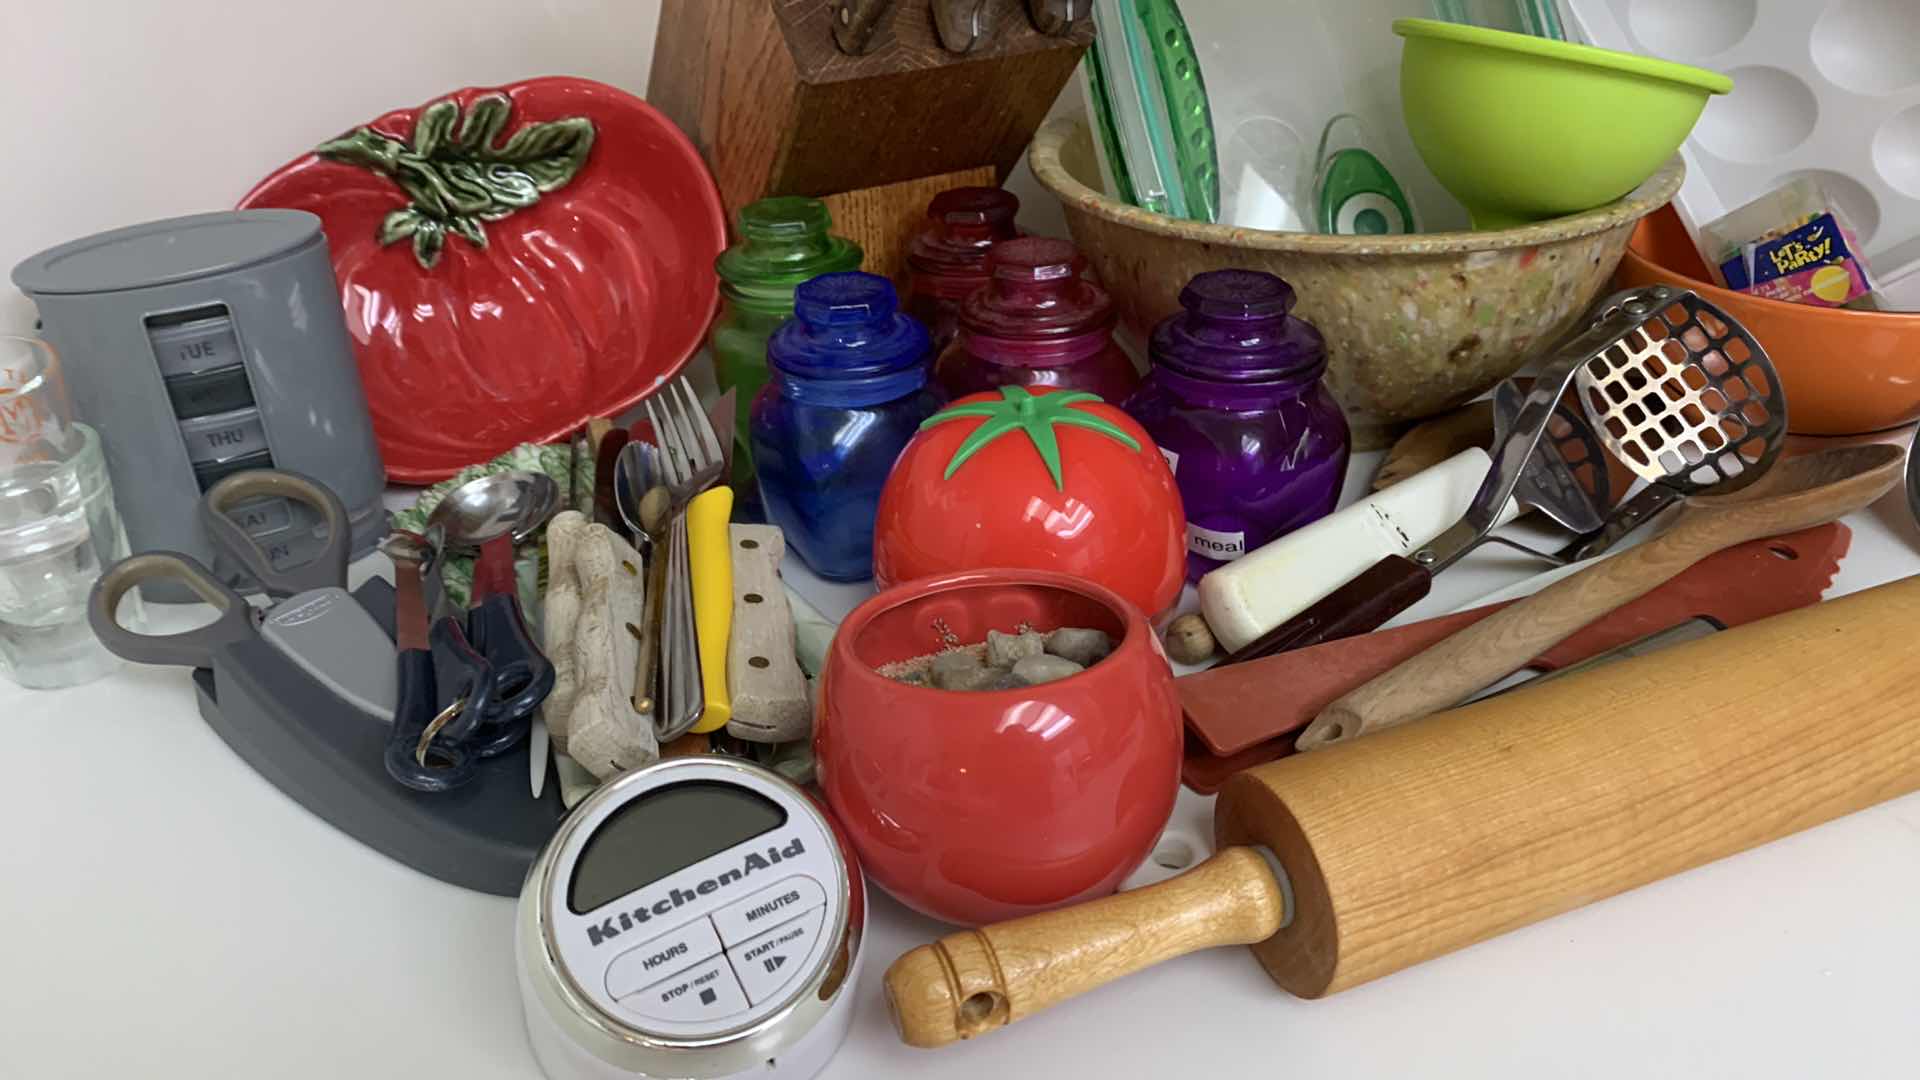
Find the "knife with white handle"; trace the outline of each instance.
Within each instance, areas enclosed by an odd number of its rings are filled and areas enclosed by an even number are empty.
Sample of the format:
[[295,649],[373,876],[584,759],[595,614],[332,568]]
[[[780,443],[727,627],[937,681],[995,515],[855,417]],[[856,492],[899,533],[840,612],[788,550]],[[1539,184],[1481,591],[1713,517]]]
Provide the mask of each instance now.
[[[1465,514],[1492,465],[1487,451],[1471,447],[1437,465],[1273,541],[1203,576],[1198,586],[1202,613],[1224,651],[1235,652],[1302,612],[1389,556],[1407,556],[1433,541]],[[1519,514],[1519,503],[1509,499],[1493,527],[1508,523]]]

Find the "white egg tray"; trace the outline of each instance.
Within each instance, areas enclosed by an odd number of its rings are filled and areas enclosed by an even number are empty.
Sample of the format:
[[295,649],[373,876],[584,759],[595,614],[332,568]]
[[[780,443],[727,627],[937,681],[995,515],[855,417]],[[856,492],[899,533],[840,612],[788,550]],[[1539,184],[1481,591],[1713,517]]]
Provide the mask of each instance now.
[[1815,178],[1849,218],[1883,299],[1895,308],[1920,309],[1920,0],[1567,0],[1571,14],[1590,42],[1601,47],[1650,55],[1724,72],[1735,81],[1732,94],[1712,99],[1682,151],[1688,172],[1676,203],[1691,232],[1795,178]]

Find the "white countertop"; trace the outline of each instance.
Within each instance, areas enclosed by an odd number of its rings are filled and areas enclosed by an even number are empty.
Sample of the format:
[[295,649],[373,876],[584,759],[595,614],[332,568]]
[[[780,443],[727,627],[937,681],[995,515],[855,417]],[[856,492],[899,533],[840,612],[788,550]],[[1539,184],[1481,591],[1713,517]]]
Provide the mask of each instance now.
[[[0,680],[0,728],[8,777],[0,797],[0,1078],[273,1076],[284,1080],[394,1077],[535,1078],[513,975],[512,901],[446,886],[369,850],[302,809],[242,762],[198,717],[186,670],[132,667],[72,691],[32,692]],[[1272,985],[1242,948],[1186,957],[972,1042],[936,1051],[911,1051],[892,1036],[878,976],[899,952],[949,931],[874,892],[854,1029],[825,1077],[1201,1076],[1388,1077],[1911,1077],[1920,1018],[1920,799],[1911,796],[1548,921],[1319,1002],[1295,1000]],[[1898,492],[1851,519],[1853,546],[1829,596],[1920,572],[1920,534]],[[1446,611],[1539,569],[1492,548],[1448,571],[1411,618]],[[1170,830],[1205,842],[1211,802],[1183,791]],[[828,614],[841,614],[865,589],[821,586],[798,571],[790,576]],[[1349,480],[1350,496],[1376,460],[1368,455]],[[376,556],[355,573],[386,572]]]

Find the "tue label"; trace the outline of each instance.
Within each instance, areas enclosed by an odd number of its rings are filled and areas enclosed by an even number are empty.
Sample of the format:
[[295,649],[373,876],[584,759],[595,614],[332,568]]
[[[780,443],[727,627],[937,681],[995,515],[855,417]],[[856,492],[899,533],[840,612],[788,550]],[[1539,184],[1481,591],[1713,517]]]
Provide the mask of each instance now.
[[1245,531],[1218,531],[1187,523],[1187,543],[1190,552],[1208,558],[1224,561],[1237,559],[1246,553]]

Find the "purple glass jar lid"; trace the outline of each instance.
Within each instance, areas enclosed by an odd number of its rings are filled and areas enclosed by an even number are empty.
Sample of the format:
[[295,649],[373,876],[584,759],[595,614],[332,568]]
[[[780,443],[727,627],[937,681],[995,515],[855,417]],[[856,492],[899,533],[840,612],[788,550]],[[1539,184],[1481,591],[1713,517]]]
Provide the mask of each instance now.
[[1150,334],[1151,359],[1193,377],[1240,382],[1318,377],[1327,359],[1323,337],[1313,325],[1289,314],[1295,299],[1294,291],[1282,278],[1260,271],[1230,269],[1201,273],[1192,278],[1179,295],[1183,310],[1161,321]]
[[992,338],[1020,340],[1051,339],[1111,328],[1117,316],[1109,295],[1082,277],[1085,261],[1071,242],[1055,238],[1021,237],[994,245],[989,254],[990,282],[963,301],[959,321],[962,331]]
[[930,202],[927,214],[928,224],[912,239],[907,260],[914,269],[937,273],[978,275],[984,282],[988,271],[988,251],[995,244],[1016,237],[1014,222],[1020,205],[1017,196],[997,187],[962,187],[941,192]]
[[932,347],[928,331],[916,320],[899,312],[896,291],[887,278],[857,270],[822,275],[799,285],[795,291],[795,314],[770,335],[767,358],[774,367],[804,378],[844,378],[886,374],[922,365]]

